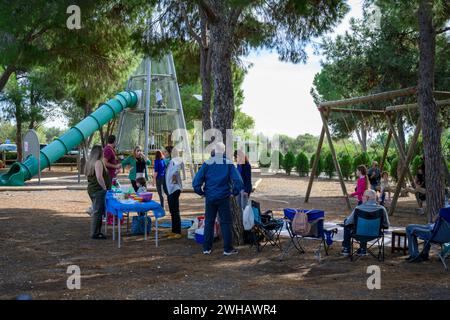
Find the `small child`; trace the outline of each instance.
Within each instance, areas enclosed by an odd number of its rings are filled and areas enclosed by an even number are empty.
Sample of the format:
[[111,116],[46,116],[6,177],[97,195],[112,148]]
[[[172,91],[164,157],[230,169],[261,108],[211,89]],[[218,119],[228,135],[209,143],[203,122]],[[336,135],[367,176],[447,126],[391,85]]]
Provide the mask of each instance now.
[[136,179],[136,183],[137,187],[138,188],[136,192],[139,193],[143,192],[147,192],[146,179],[144,177],[140,177]]
[[388,199],[390,202],[391,198],[391,193],[389,183],[389,177],[388,172],[384,171],[382,174],[381,187],[381,200],[380,205],[384,206],[385,202],[386,194],[387,191],[388,193]]
[[367,170],[365,166],[361,165],[357,167],[357,175],[358,177],[355,192],[349,195],[350,198],[357,196],[358,201],[358,205],[361,205],[363,202],[363,196],[364,192],[368,189],[369,185],[369,180],[367,174]]

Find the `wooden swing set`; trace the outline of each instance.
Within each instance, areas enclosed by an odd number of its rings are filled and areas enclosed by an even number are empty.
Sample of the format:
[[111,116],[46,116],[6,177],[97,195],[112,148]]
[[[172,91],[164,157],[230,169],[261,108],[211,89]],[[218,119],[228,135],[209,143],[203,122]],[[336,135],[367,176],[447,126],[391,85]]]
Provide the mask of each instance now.
[[[418,111],[418,103],[387,106],[379,109],[371,109],[353,108],[353,106],[364,104],[370,104],[384,102],[393,99],[413,96],[417,94],[417,87],[408,88],[341,100],[322,102],[317,105],[323,124],[315,156],[304,202],[308,202],[310,197],[315,173],[316,172],[325,136],[326,136],[336,171],[348,209],[351,210],[351,206],[341,169],[336,154],[329,126],[329,120],[332,113],[348,113],[355,114],[360,117],[364,122],[364,116],[372,117],[387,124],[388,134],[383,153],[380,169],[382,171],[387,158],[389,148],[392,138],[394,138],[396,149],[399,155],[399,166],[401,168],[393,199],[389,211],[389,215],[393,215],[395,211],[405,177],[407,176],[412,186],[415,186],[414,180],[410,170],[410,163],[412,159],[421,130],[421,117],[419,112],[418,117],[408,150],[404,150],[403,145],[395,128],[393,117],[397,114],[403,112]],[[436,100],[437,107],[442,108],[450,107],[450,92],[444,91],[434,91],[434,97],[441,97],[442,100]],[[449,173],[446,166],[447,181],[450,181]],[[445,160],[443,156],[443,162],[445,165]]]

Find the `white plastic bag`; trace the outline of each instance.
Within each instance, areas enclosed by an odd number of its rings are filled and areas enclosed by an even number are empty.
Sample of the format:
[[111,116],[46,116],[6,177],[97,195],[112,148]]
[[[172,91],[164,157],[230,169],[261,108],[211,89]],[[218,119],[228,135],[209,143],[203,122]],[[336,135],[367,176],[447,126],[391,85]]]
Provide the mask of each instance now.
[[243,220],[244,230],[250,230],[253,228],[254,224],[254,215],[252,207],[250,203],[245,207],[245,208],[243,212]]

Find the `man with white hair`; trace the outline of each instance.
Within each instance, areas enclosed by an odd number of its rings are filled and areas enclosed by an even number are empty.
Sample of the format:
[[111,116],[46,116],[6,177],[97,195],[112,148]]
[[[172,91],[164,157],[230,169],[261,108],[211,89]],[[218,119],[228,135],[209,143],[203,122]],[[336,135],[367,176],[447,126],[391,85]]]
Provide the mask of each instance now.
[[231,231],[232,219],[230,205],[230,195],[238,196],[243,188],[243,182],[239,173],[231,160],[227,159],[225,155],[225,146],[221,141],[215,144],[214,153],[211,158],[205,161],[195,176],[192,184],[195,192],[200,195],[205,197],[205,218],[204,233],[203,254],[211,254],[214,235],[214,226],[217,214],[219,214],[221,231],[224,244],[224,250],[223,254],[227,256],[239,253],[233,248]]
[[[368,189],[364,192],[363,199],[363,204],[356,207],[350,215],[344,221],[344,238],[342,244],[342,253],[345,257],[350,255],[350,250],[351,234],[353,230],[354,224],[354,217],[356,209],[366,212],[375,212],[382,208],[384,217],[383,222],[383,228],[389,228],[389,223],[388,214],[384,206],[378,205],[376,201],[376,191]],[[357,254],[362,256],[367,254],[367,243],[361,242],[360,247],[357,252]]]

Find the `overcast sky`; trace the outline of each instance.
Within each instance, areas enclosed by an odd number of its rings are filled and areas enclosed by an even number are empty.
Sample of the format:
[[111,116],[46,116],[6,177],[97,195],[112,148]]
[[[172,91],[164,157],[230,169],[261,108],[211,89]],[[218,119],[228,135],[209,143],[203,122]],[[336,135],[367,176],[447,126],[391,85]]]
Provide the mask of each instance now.
[[[245,100],[242,106],[242,111],[252,116],[256,123],[255,128],[256,132],[261,132],[266,135],[285,134],[294,137],[300,134],[309,133],[316,135],[320,135],[321,125],[320,116],[316,109],[310,93],[314,76],[321,69],[320,64],[321,56],[314,56],[311,47],[308,51],[309,58],[306,64],[296,64],[280,62],[276,53],[266,51],[252,52],[248,57],[242,57],[243,62],[252,62],[253,67],[249,69],[244,81],[243,86]],[[351,0],[347,2],[351,9],[342,22],[331,35],[343,34],[349,27],[349,21],[351,17],[360,18],[362,14],[362,0]]]

